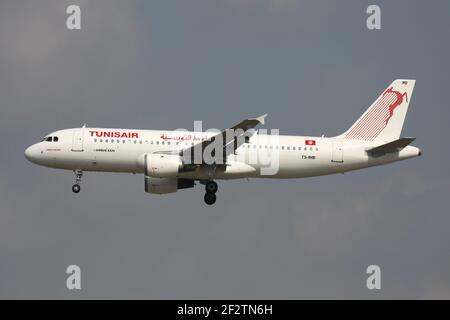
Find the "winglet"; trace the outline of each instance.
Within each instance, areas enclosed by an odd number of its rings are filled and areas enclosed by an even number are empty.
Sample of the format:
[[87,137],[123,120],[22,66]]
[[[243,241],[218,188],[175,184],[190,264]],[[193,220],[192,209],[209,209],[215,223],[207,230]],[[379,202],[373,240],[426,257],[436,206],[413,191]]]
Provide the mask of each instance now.
[[264,114],[254,119],[255,120],[256,120],[262,124],[264,125],[265,123],[265,118],[267,117],[268,113],[267,113],[265,114]]

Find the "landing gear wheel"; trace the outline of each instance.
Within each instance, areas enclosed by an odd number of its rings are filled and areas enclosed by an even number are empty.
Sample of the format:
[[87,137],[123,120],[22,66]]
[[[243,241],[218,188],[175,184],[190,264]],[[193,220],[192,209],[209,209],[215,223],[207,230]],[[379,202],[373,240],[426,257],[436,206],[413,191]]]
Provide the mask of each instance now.
[[75,193],[79,193],[81,189],[80,185],[76,184],[75,183],[72,187],[72,191]]
[[213,205],[216,201],[216,195],[213,193],[206,193],[204,197],[204,199],[205,203],[209,205]]
[[75,169],[77,170],[74,170],[75,178],[75,183],[72,187],[72,191],[75,193],[79,193],[81,189],[80,183],[81,185],[81,180],[83,173],[83,171],[79,169]]
[[216,182],[212,181],[208,181],[205,185],[205,189],[207,193],[210,193],[215,194],[218,190],[218,186]]

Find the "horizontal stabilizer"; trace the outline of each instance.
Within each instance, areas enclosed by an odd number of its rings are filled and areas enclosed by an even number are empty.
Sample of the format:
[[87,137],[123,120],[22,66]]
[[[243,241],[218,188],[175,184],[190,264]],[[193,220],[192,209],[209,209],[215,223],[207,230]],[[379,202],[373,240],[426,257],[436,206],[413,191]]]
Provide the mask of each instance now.
[[391,153],[398,152],[405,147],[415,140],[415,138],[410,137],[412,138],[401,138],[382,145],[367,150],[367,152],[374,153]]

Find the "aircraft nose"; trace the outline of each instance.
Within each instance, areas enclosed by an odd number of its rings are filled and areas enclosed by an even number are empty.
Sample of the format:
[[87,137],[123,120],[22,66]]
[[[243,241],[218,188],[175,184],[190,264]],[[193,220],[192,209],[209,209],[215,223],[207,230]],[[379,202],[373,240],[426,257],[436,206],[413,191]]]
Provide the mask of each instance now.
[[24,154],[25,158],[31,162],[36,162],[38,156],[38,152],[35,146],[36,145],[32,145],[25,150]]

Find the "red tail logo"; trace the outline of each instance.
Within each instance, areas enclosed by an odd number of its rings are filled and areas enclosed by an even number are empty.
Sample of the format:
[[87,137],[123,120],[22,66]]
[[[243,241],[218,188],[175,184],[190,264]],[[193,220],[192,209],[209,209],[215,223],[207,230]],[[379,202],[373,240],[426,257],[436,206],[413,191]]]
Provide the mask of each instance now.
[[407,102],[408,102],[407,92],[406,92],[402,94],[398,91],[393,90],[393,87],[391,87],[382,94],[385,95],[388,93],[394,93],[396,96],[396,100],[392,103],[389,105],[388,109],[389,113],[388,117],[385,121],[386,126],[393,115],[395,107],[396,108],[400,105],[401,105],[403,101],[403,97],[405,97]]
[[348,139],[372,140],[379,135],[384,128],[388,125],[388,123],[393,116],[396,108],[402,105],[404,97],[408,102],[407,92],[403,93],[397,91],[390,87],[382,95],[368,111],[352,128],[344,137]]

